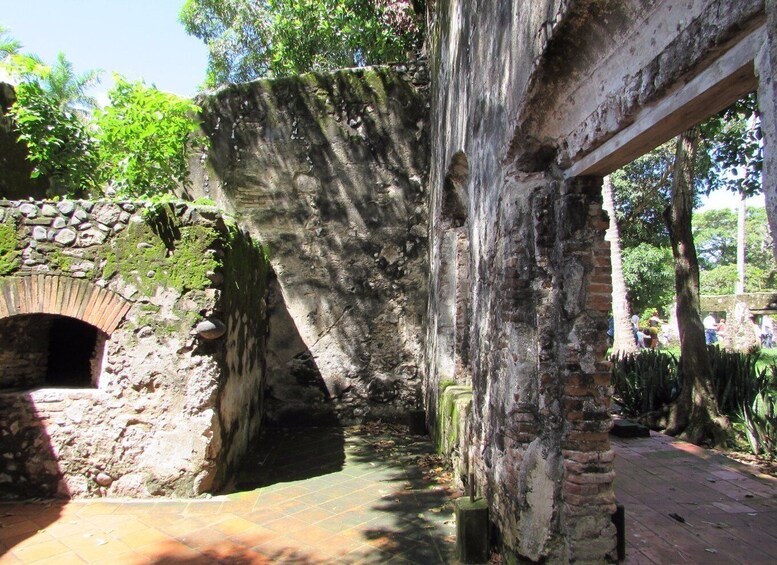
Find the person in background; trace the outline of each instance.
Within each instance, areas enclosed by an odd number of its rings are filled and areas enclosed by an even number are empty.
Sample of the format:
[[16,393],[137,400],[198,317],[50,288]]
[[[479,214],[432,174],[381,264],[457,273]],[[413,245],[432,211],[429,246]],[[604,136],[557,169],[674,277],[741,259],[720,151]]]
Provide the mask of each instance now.
[[705,317],[703,321],[703,325],[705,330],[705,341],[707,345],[713,344],[717,343],[717,322],[714,317],[712,313],[709,313],[707,317]]
[[639,327],[640,317],[638,314],[633,314],[631,318],[631,323],[634,336],[635,342],[640,348],[643,346],[642,339],[640,335]]
[[662,323],[657,310],[654,310],[651,316],[648,321],[648,333],[651,339],[650,346],[651,349],[655,349],[657,347],[661,324]]
[[716,336],[718,339],[725,340],[727,333],[727,324],[725,318],[721,318],[717,325],[716,330]]
[[773,321],[769,316],[765,315],[762,320],[761,329],[761,342],[763,348],[772,348],[773,332]]

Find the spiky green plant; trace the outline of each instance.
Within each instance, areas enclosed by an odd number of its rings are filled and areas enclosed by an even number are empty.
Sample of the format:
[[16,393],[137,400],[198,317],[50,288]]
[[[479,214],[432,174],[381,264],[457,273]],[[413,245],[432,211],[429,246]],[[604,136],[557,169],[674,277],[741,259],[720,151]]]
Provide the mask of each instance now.
[[656,410],[669,403],[673,400],[679,389],[677,373],[677,360],[673,354],[654,350],[644,350],[640,352],[622,355],[612,360],[612,381],[614,389],[614,395],[621,404],[626,412],[633,414],[642,414]]

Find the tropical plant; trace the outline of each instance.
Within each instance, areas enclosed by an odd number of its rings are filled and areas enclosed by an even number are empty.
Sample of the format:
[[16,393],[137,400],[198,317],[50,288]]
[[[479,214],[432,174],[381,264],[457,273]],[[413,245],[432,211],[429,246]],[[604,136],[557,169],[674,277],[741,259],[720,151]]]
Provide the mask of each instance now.
[[754,455],[763,455],[772,459],[777,458],[777,367],[772,366],[758,373],[754,387],[757,391],[750,400],[742,402],[741,406],[737,413],[738,417],[742,424],[749,445]]
[[35,165],[31,174],[33,178],[41,176],[49,179],[51,195],[84,195],[97,188],[97,153],[95,143],[81,118],[73,112],[62,108],[58,104],[43,88],[38,81],[19,83],[16,88],[16,101],[9,112],[15,122],[19,135],[19,139],[27,145],[29,160]]
[[[729,209],[721,210],[710,210],[697,214],[694,221],[694,238],[699,253],[701,294],[734,294],[737,281],[737,214]],[[777,276],[777,268],[772,251],[772,238],[767,226],[765,209],[761,207],[747,207],[746,219],[745,292],[761,292],[774,288]]]
[[646,242],[623,250],[623,269],[624,279],[629,290],[628,294],[632,312],[640,313],[657,308],[663,309],[674,301],[674,283],[673,260],[671,252],[667,247],[656,247]]
[[227,82],[241,82],[264,76],[285,76],[304,72],[405,60],[408,51],[417,48],[422,38],[421,29],[423,2],[398,0],[187,0],[178,17],[188,33],[204,41],[208,48],[209,56],[207,86],[214,86]]
[[638,352],[619,355],[612,359],[612,382],[614,390],[614,396],[623,407],[626,412],[633,415],[639,415],[658,410],[667,405],[676,397],[679,390],[679,385],[677,371],[677,359],[670,353],[649,349]]
[[96,112],[96,136],[99,143],[100,178],[105,185],[110,187],[118,196],[136,198],[173,192],[186,181],[188,170],[188,150],[199,141],[192,136],[198,127],[196,118],[199,108],[191,101],[146,85],[140,81],[130,82],[116,75],[114,88],[109,92],[110,105]]
[[99,83],[102,71],[96,70],[88,70],[81,74],[76,73],[72,64],[63,53],[59,52],[55,61],[41,78],[42,87],[61,109],[71,111],[85,116],[97,106],[95,98],[88,94],[89,89]]
[[11,36],[8,29],[0,25],[0,59],[17,54],[20,50],[22,46],[20,42]]

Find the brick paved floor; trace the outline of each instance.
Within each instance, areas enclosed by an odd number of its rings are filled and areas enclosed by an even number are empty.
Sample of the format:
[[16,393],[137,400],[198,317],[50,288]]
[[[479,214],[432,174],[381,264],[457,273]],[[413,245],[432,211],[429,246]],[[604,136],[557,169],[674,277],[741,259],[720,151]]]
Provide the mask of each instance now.
[[49,563],[59,565],[74,563],[129,564],[291,563],[304,564],[429,564],[454,562],[455,530],[449,489],[425,478],[416,462],[433,449],[427,438],[394,435],[371,436],[354,429],[276,430],[264,436],[261,448],[247,458],[231,494],[206,499],[133,501],[95,500],[29,504],[0,504],[0,563]]
[[[432,450],[428,440],[401,436],[368,436],[353,429],[286,430],[265,436],[260,450],[249,456],[233,487],[233,493],[200,500],[154,500],[148,501],[86,500],[56,503],[0,504],[0,564],[43,563],[66,565],[71,563],[140,564],[292,563],[312,565],[335,564],[422,564],[455,563],[451,493],[445,486],[426,479],[416,463]],[[777,562],[777,480],[753,474],[751,469],[712,452],[654,433],[649,439],[612,439],[616,454],[616,494],[626,508],[627,564],[772,564]]]
[[650,438],[626,439],[610,437],[617,454],[615,488],[618,499],[626,506],[626,564],[777,564],[777,480],[717,453],[653,432]]

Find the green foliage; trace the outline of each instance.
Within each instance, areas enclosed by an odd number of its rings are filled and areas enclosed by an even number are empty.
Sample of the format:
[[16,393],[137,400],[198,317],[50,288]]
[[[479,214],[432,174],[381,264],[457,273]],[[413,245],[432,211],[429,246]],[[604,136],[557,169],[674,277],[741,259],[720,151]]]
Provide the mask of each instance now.
[[723,187],[735,192],[744,191],[748,197],[761,192],[761,173],[763,162],[762,135],[756,95],[753,93],[741,99],[719,114],[706,120],[703,127],[708,144],[708,150],[714,165],[708,172],[708,181],[711,188]]
[[674,266],[671,250],[666,247],[657,247],[644,243],[623,250],[623,274],[628,290],[629,301],[632,312],[651,311],[656,308],[663,310],[674,301]]
[[85,117],[87,113],[96,107],[96,100],[87,93],[89,89],[100,82],[101,71],[95,70],[89,70],[80,74],[76,73],[72,64],[66,58],[64,54],[60,51],[54,64],[46,70],[42,77],[45,91],[58,104],[61,109],[77,113]]
[[772,364],[759,369],[759,354],[747,354],[724,350],[711,346],[708,349],[713,370],[713,384],[721,411],[727,415],[733,423],[733,427],[744,437],[753,453],[773,458],[777,455],[777,366]]
[[[722,210],[711,210],[698,214],[694,223],[694,237],[699,255],[701,294],[733,294],[737,280],[736,251],[737,215],[735,211],[724,209]],[[746,239],[746,255],[745,292],[760,292],[774,289],[777,274],[777,265],[772,254],[772,238],[769,232],[764,208],[748,207],[745,227]]]
[[200,109],[190,101],[145,85],[140,81],[131,83],[120,77],[116,77],[116,85],[109,93],[110,105],[96,114],[97,131],[96,135],[99,142],[100,175],[104,182],[110,183],[119,197],[141,198],[157,194],[170,193],[186,181],[188,170],[187,151],[194,141],[192,137],[197,128],[196,115]]
[[675,142],[671,141],[640,157],[612,174],[613,193],[619,230],[622,242],[624,248],[633,247],[645,242],[655,247],[669,246],[668,232],[663,216],[664,209],[669,205],[671,186],[671,171],[675,150]]
[[202,39],[208,47],[209,55],[207,86],[214,86],[228,82],[241,82],[264,76],[275,77],[353,66],[357,66],[405,60],[407,51],[417,48],[422,38],[421,21],[423,2],[418,2],[418,16],[411,0],[187,0],[178,16],[188,33]]
[[20,266],[20,254],[18,250],[18,236],[15,222],[12,218],[8,218],[4,222],[0,223],[0,275],[7,275],[17,270]]
[[612,371],[612,382],[614,389],[614,396],[623,407],[628,414],[642,414],[656,410],[666,405],[673,400],[679,390],[678,371],[678,364],[674,355],[660,351],[647,349],[639,352],[622,355],[613,360]]
[[[777,367],[773,364],[764,366],[758,354],[747,354],[722,349],[716,346],[708,346],[708,351],[712,368],[712,384],[719,408],[731,420],[733,429],[755,454],[773,458],[777,455]],[[643,350],[636,353],[625,355],[613,360],[612,377],[615,398],[630,415],[640,415],[657,410],[669,404],[676,396],[679,388],[678,365],[675,356],[669,353],[650,350]]]
[[19,139],[27,144],[28,158],[35,165],[31,176],[35,178],[42,175],[49,179],[53,194],[83,195],[95,189],[97,185],[97,155],[95,143],[83,121],[77,114],[59,106],[57,102],[46,92],[39,82],[34,80],[29,82],[21,82],[16,88],[17,99],[10,112],[19,132]]
[[17,54],[22,47],[20,42],[11,36],[9,30],[3,26],[0,26],[0,59]]
[[712,382],[720,410],[726,414],[734,414],[742,403],[753,398],[758,356],[724,349],[714,346],[708,346],[707,348],[712,370]]

